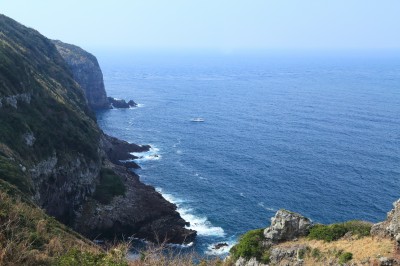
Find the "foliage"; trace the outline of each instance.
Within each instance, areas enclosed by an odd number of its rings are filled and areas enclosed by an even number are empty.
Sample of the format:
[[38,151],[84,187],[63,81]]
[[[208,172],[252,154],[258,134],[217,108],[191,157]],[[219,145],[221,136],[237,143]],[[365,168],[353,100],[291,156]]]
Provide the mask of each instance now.
[[125,186],[120,176],[116,175],[113,170],[105,168],[101,168],[99,183],[96,187],[96,190],[94,194],[94,198],[100,202],[104,204],[110,203],[113,197],[120,195],[124,195],[126,191]]
[[27,194],[30,194],[32,189],[31,185],[28,181],[28,177],[26,175],[15,161],[10,160],[10,159],[0,155],[0,180],[4,180],[17,187],[22,191]]
[[353,254],[349,252],[346,252],[342,253],[339,257],[339,264],[343,264],[348,262],[353,259]]
[[59,258],[55,264],[59,266],[127,266],[128,264],[125,258],[125,253],[117,249],[113,249],[110,253],[98,253],[86,251],[83,251],[75,249],[71,249],[71,250]]
[[308,236],[310,239],[323,240],[328,242],[337,240],[344,236],[345,234],[349,232],[354,235],[361,237],[367,236],[370,234],[371,224],[366,222],[358,221],[349,221],[349,222],[326,225],[318,224],[312,227],[310,231]]
[[[263,229],[257,229],[248,232],[240,237],[239,242],[230,250],[230,251],[235,261],[240,257],[247,259],[254,257],[260,259],[263,255],[263,250],[262,241],[264,240]],[[265,254],[265,259],[269,258],[268,254]]]

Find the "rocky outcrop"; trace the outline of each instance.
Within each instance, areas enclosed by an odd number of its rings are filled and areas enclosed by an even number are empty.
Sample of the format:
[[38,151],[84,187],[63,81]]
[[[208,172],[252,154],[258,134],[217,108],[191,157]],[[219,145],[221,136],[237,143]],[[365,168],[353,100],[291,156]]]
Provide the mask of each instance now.
[[107,98],[109,102],[111,108],[128,108],[137,107],[138,105],[133,100],[129,100],[127,103],[125,100],[121,99],[117,99],[112,97],[109,97]]
[[56,45],[57,49],[70,68],[75,79],[82,89],[84,90],[87,101],[89,105],[92,109],[100,109],[109,108],[109,104],[104,86],[103,75],[97,60],[96,57],[77,46],[69,44],[56,40],[52,42]]
[[94,201],[88,201],[82,208],[81,216],[77,220],[75,227],[80,232],[92,238],[111,238],[115,236],[133,237],[142,238],[153,241],[166,241],[172,243],[185,243],[192,242],[196,235],[195,231],[183,228],[188,224],[180,217],[175,205],[166,201],[153,187],[145,185],[139,181],[139,177],[135,174],[122,167],[116,166],[113,170],[123,178],[127,190],[124,196],[115,197],[111,203],[104,205]]
[[299,237],[307,235],[313,223],[307,218],[299,214],[282,209],[280,209],[271,220],[271,225],[264,230],[264,235],[267,241],[269,241],[272,243],[277,243],[283,241],[292,240]]
[[384,237],[390,237],[396,240],[399,246],[400,244],[400,199],[393,203],[393,207],[394,207],[387,215],[387,219],[384,221],[373,225],[371,229],[371,235],[375,236]]
[[101,142],[102,148],[105,152],[109,160],[114,164],[136,169],[141,167],[131,160],[137,159],[138,158],[130,153],[147,152],[151,147],[148,145],[139,145],[127,142],[107,135],[103,135]]

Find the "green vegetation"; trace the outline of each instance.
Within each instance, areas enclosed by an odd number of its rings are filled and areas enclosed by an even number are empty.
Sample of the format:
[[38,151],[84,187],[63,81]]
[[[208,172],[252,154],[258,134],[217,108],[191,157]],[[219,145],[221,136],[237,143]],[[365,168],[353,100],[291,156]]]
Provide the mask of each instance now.
[[308,236],[310,239],[323,240],[328,242],[337,240],[344,236],[346,233],[350,233],[359,237],[364,237],[370,235],[371,224],[366,222],[360,221],[350,221],[348,222],[335,224],[327,225],[318,224],[312,227]]
[[10,159],[0,155],[0,180],[4,180],[17,187],[23,192],[29,194],[31,194],[31,185],[28,180],[29,180],[25,173],[24,173],[19,165],[14,161]]
[[346,252],[342,253],[339,257],[339,264],[343,264],[349,262],[351,259],[352,261],[353,255],[353,254],[349,252]]
[[311,250],[311,256],[317,260],[319,260],[322,256],[321,251],[317,248],[315,248]]
[[113,249],[108,253],[102,252],[104,253],[98,253],[86,251],[82,251],[77,249],[71,249],[71,250],[56,260],[55,265],[62,266],[128,266],[128,263],[125,257],[126,251],[124,252],[118,249]]
[[125,195],[126,189],[124,184],[120,176],[116,175],[112,169],[102,168],[100,174],[100,183],[96,186],[96,190],[94,194],[94,198],[100,202],[104,204],[110,203],[113,197],[121,195]]
[[260,260],[263,258],[263,260],[269,260],[269,253],[263,253],[262,241],[264,240],[263,229],[257,229],[248,232],[240,237],[239,241],[230,251],[235,261],[240,257],[247,259],[254,257]]

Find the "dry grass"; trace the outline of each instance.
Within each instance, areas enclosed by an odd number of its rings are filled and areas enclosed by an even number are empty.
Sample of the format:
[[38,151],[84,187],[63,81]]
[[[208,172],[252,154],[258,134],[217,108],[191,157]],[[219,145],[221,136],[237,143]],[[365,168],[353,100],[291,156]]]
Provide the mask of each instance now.
[[139,251],[140,255],[138,259],[133,261],[129,261],[129,266],[193,266],[197,265],[204,266],[230,266],[234,264],[222,260],[218,258],[206,258],[200,256],[194,252],[178,252],[170,248],[164,243],[157,245],[149,245],[145,251]]
[[[349,252],[353,254],[353,258],[351,262],[360,265],[371,265],[380,257],[396,257],[395,241],[385,238],[362,237],[364,238],[353,238],[347,239],[343,238],[336,241],[328,242],[317,240],[311,240],[304,238],[302,238],[297,241],[284,242],[278,246],[287,247],[295,245],[305,245],[310,248],[308,253],[304,258],[305,265],[325,265],[328,261],[332,261],[336,260],[338,255],[341,252]],[[314,257],[312,254],[315,250]],[[319,257],[316,253],[319,252]]]
[[101,252],[101,250],[83,237],[48,216],[39,208],[23,200],[16,195],[11,196],[0,190],[0,265],[51,265],[55,258],[62,255],[68,250],[72,248],[94,252]]

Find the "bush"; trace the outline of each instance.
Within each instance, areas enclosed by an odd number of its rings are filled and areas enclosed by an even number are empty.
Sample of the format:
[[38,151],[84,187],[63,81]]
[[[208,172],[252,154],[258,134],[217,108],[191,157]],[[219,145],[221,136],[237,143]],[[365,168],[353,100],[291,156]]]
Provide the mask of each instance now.
[[349,252],[344,252],[346,253],[342,253],[339,257],[339,264],[343,264],[348,262],[348,261],[352,260],[353,256],[353,254]]
[[313,249],[312,248],[311,255],[312,257],[316,259],[320,259],[321,257],[321,251],[317,248]]
[[361,237],[369,236],[371,230],[372,224],[368,222],[353,220],[354,221],[349,221],[344,223],[345,228],[350,232],[353,234],[358,236]]
[[339,239],[349,232],[360,237],[364,237],[370,235],[371,224],[366,222],[360,221],[350,221],[348,222],[328,225],[324,225],[318,224],[312,227],[308,236],[310,239],[323,240],[329,242],[334,241]]
[[92,252],[86,252],[73,249],[67,253],[59,258],[56,265],[61,266],[127,266],[128,264],[125,259],[118,258],[113,256],[109,254],[102,253],[96,254]]
[[269,260],[269,256],[268,253],[264,253],[263,250],[262,241],[264,240],[263,229],[255,229],[257,230],[252,230],[241,236],[238,242],[230,251],[235,261],[240,257],[247,259],[254,257],[260,260],[262,256],[264,260]]

